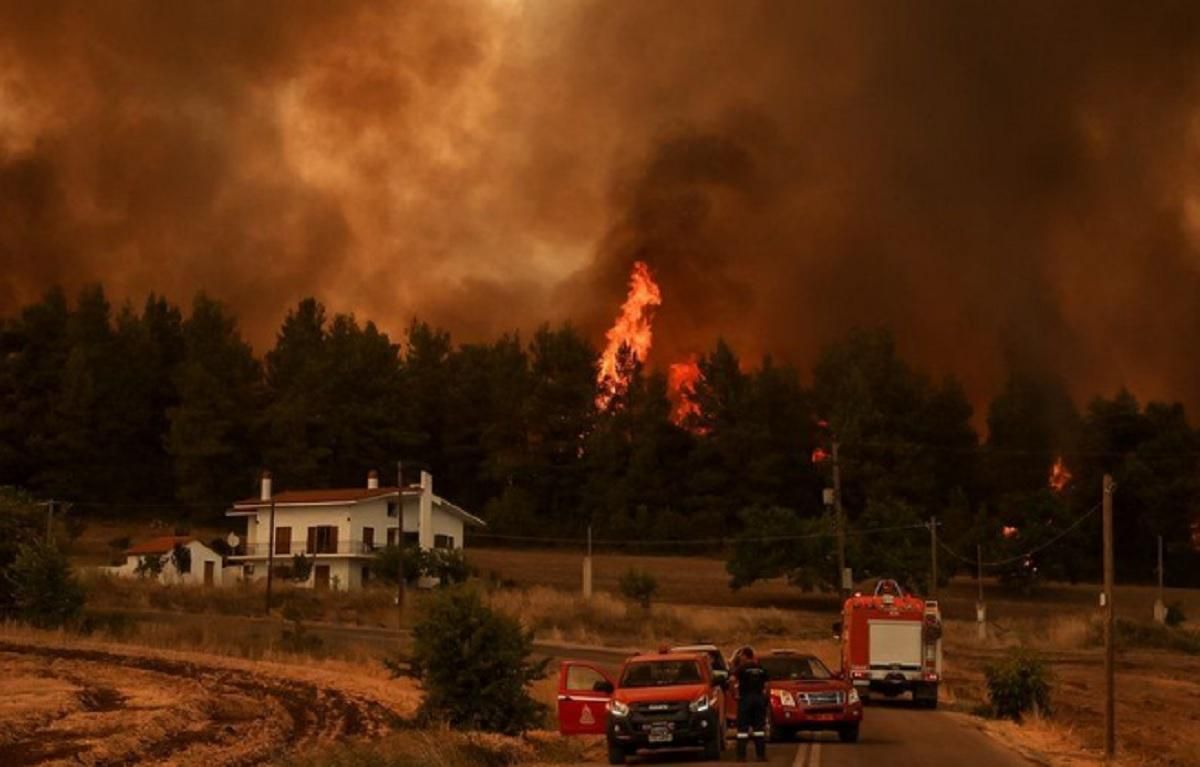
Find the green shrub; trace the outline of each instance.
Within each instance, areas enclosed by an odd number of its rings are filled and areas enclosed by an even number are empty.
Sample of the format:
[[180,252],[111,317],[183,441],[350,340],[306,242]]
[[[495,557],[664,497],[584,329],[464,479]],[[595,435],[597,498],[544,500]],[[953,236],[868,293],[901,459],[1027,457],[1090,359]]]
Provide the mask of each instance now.
[[293,556],[288,578],[293,581],[299,583],[304,583],[308,581],[312,573],[313,565],[312,561],[302,553],[298,553]]
[[985,666],[984,671],[993,716],[1021,721],[1025,713],[1032,711],[1044,715],[1050,714],[1050,700],[1049,671],[1043,662],[1027,652],[1018,650],[1011,653],[999,662]]
[[623,596],[638,603],[644,608],[649,609],[653,598],[657,592],[658,586],[656,578],[648,572],[639,570],[635,568],[631,568],[622,575],[619,582],[619,590]]
[[4,574],[8,582],[16,617],[41,628],[54,628],[75,620],[80,615],[84,601],[84,591],[75,577],[64,554],[56,546],[40,541],[20,545],[15,559]]
[[[300,619],[291,620],[290,626],[283,629],[280,640],[280,648],[287,652],[312,655],[318,653],[323,647],[323,639],[309,632]],[[288,611],[285,607],[285,616]]]
[[1167,605],[1166,609],[1165,622],[1168,627],[1177,627],[1181,625],[1187,620],[1181,602],[1177,601]]
[[161,574],[163,567],[163,561],[161,555],[151,554],[140,558],[135,568],[135,573],[140,577],[144,578],[157,577]]
[[531,683],[544,677],[547,659],[535,664],[530,659],[533,648],[532,632],[525,632],[516,620],[492,611],[474,590],[459,586],[431,595],[413,631],[414,644],[409,673],[419,680],[426,694],[419,713],[424,722],[445,722],[453,727],[516,734],[541,724],[547,708],[532,698],[528,691]]
[[435,549],[423,552],[422,567],[422,574],[430,577],[437,578],[442,586],[448,586],[465,583],[469,576],[470,572],[462,551],[453,549]]
[[[1114,623],[1116,645],[1122,648],[1136,648],[1165,650],[1192,655],[1200,655],[1200,633],[1155,623],[1135,621],[1119,618]],[[1089,638],[1091,644],[1098,645],[1103,643],[1103,624],[1099,622],[1093,624]]]

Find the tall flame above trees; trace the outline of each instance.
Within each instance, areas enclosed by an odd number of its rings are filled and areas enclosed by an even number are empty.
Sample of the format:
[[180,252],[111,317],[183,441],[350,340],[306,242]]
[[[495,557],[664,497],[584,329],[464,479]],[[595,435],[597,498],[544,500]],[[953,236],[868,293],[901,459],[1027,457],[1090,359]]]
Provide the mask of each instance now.
[[1062,493],[1073,479],[1073,475],[1066,467],[1062,457],[1058,456],[1050,469],[1049,478],[1049,485],[1050,489],[1057,493]]
[[662,302],[661,292],[645,262],[638,261],[633,264],[627,296],[613,325],[606,333],[606,346],[601,356],[597,377],[598,393],[595,404],[599,410],[606,410],[613,399],[627,391],[632,371],[632,363],[645,361],[652,344],[652,323],[654,311]]
[[668,388],[672,406],[671,419],[676,425],[685,426],[691,417],[700,415],[700,408],[694,397],[696,384],[701,380],[702,375],[696,360],[694,357],[686,361],[671,364],[668,370]]

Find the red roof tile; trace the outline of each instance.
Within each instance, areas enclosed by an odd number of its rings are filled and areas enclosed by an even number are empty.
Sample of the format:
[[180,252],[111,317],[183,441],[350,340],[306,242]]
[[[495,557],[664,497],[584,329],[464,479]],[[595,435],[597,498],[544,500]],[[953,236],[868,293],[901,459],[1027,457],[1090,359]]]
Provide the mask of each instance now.
[[[358,488],[326,489],[285,491],[274,495],[275,504],[334,503],[344,502],[351,503],[381,497],[396,495],[397,487]],[[257,497],[253,497],[234,502],[234,507],[259,506],[268,506],[270,502]],[[419,486],[409,486],[404,489],[406,493],[419,491]]]
[[141,554],[163,554],[172,551],[176,544],[185,545],[198,539],[191,536],[164,536],[149,540],[133,546],[126,550],[126,554],[134,555]]

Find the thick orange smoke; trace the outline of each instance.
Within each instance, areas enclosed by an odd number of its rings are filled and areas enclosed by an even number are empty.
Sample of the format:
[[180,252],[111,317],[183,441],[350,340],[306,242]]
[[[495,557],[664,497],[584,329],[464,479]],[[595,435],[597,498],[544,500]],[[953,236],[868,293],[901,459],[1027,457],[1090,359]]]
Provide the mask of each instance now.
[[1073,474],[1067,469],[1061,455],[1056,459],[1050,470],[1049,477],[1049,486],[1054,492],[1059,493],[1063,492],[1069,484],[1073,478]]
[[630,276],[627,296],[613,325],[606,333],[607,344],[601,356],[597,379],[599,391],[596,402],[598,409],[605,411],[615,397],[625,392],[628,388],[632,363],[645,361],[651,347],[653,338],[652,325],[654,309],[662,304],[661,292],[646,263],[639,261],[634,263]]
[[668,373],[668,381],[669,393],[672,403],[672,421],[678,425],[686,425],[690,417],[700,414],[700,408],[693,398],[695,387],[701,378],[701,372],[694,357],[686,361],[674,363],[669,366]]

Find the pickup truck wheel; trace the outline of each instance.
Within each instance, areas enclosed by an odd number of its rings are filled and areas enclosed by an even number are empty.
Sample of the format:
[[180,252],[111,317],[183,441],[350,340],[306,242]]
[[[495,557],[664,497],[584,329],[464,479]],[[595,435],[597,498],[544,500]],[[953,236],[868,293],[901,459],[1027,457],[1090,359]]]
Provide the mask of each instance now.
[[608,745],[608,763],[611,765],[625,765],[627,756],[626,752],[622,746],[610,742]]
[[724,745],[724,738],[719,728],[714,728],[710,736],[705,743],[703,757],[706,761],[719,761],[721,752]]
[[854,725],[844,726],[838,730],[838,735],[841,742],[850,743],[858,742],[860,725],[855,724]]

